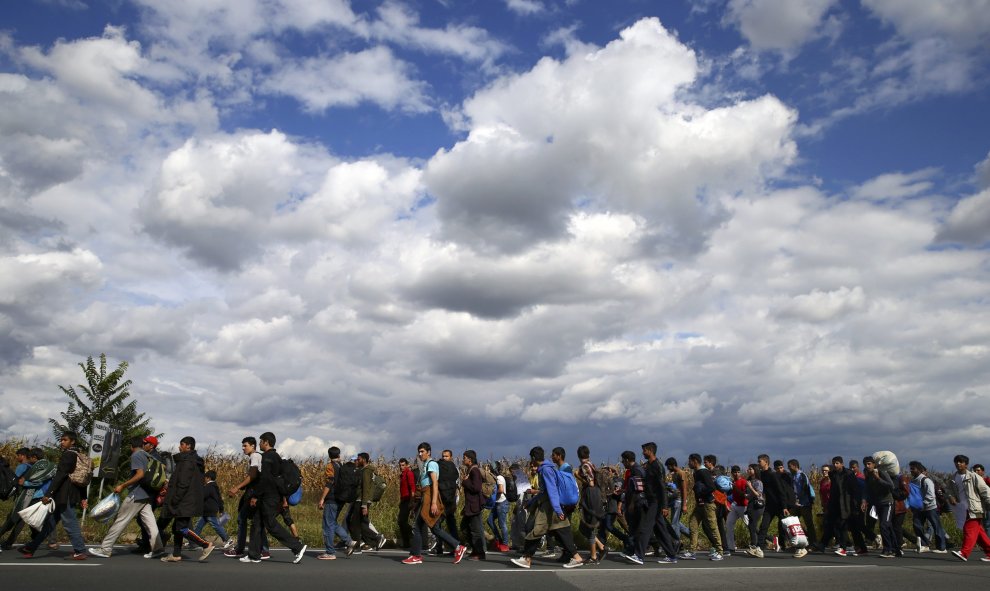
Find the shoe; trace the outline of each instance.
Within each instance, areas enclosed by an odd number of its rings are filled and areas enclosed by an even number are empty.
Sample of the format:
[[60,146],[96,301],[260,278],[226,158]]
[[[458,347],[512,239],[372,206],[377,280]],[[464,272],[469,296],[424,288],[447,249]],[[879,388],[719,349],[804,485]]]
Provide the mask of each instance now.
[[111,558],[111,553],[104,552],[101,548],[89,548],[88,550],[89,554],[101,558]]
[[201,562],[207,561],[206,560],[215,548],[214,544],[209,543],[207,547],[203,548],[200,556],[198,560]]
[[421,556],[410,556],[400,562],[403,564],[411,565],[422,564],[423,561]]
[[723,560],[723,555],[720,553],[716,552],[710,555],[710,560],[713,561],[719,561]]
[[303,558],[308,547],[307,545],[303,545],[299,552],[296,554],[294,560],[293,559],[293,564],[298,564]]
[[946,554],[949,552],[945,549],[936,549],[931,551],[934,553],[939,554]]
[[567,569],[571,569],[580,567],[584,565],[584,562],[576,559],[577,558],[572,558],[570,561],[563,565],[563,568]]
[[895,555],[891,552],[884,552],[879,555],[880,558],[889,559],[895,558]]
[[732,555],[732,551],[723,551],[721,555],[725,558],[731,557]]
[[808,554],[808,550],[801,548],[796,550],[793,556],[793,557],[798,559],[804,557]]
[[610,552],[608,547],[606,546],[601,552],[598,557],[598,561],[599,563],[603,561],[608,557],[609,553]]
[[262,551],[260,555],[260,560],[269,560],[271,557],[270,552],[266,551]]
[[148,559],[153,559],[161,556],[165,554],[164,550],[160,550],[156,551],[152,551],[147,553],[143,555],[143,558]]
[[463,558],[466,552],[467,548],[463,545],[459,545],[455,551],[454,555],[453,564],[458,564]]
[[632,563],[638,565],[643,565],[644,563],[642,559],[635,555],[627,554],[624,553],[619,556]]
[[917,551],[920,555],[920,553],[925,553],[930,552],[930,551],[929,547],[921,545],[919,545]]
[[852,555],[857,556],[865,556],[869,555],[869,552],[867,548],[857,549],[856,552]]
[[692,552],[684,551],[686,552],[683,552],[678,555],[678,559],[685,560],[696,560],[696,555]]
[[70,556],[66,558],[66,560],[77,561],[83,561],[87,560],[87,555],[82,552],[74,552]]
[[496,546],[497,551],[501,553],[508,553],[510,549],[509,548],[508,546],[502,543],[498,543]]
[[990,557],[986,556],[983,557],[979,559],[982,562],[990,562]]
[[161,558],[161,562],[166,563],[175,563],[180,562],[183,560],[181,556],[168,555]]
[[238,552],[235,548],[230,548],[223,551],[223,555],[227,557],[235,558],[239,558],[245,555],[241,552]]
[[318,561],[319,560],[336,560],[336,555],[334,554],[323,553],[317,556]]
[[259,563],[262,561],[259,559],[253,559],[246,555],[239,558],[239,562],[246,563]]
[[360,551],[371,551],[372,549],[370,546],[364,543],[361,543],[360,547]]
[[61,546],[57,543],[49,543],[47,546],[49,550],[58,550]]
[[353,540],[346,544],[345,553],[345,557],[350,557],[354,552],[357,545],[356,541]]
[[375,550],[378,551],[382,549],[385,545],[387,541],[387,539],[385,535],[380,533],[380,537],[378,542],[376,545]]
[[762,549],[756,546],[752,546],[745,552],[749,555],[756,558],[763,558],[764,554]]
[[524,557],[512,559],[509,561],[516,566],[522,568],[527,569],[531,568],[530,560]]
[[25,545],[17,549],[22,556],[22,558],[29,559],[33,558],[34,554],[32,550],[27,549]]
[[665,556],[656,561],[660,564],[677,564],[678,560],[674,558],[667,556]]
[[968,558],[961,553],[960,551],[955,550],[951,553],[959,559],[963,561],[968,561]]
[[845,557],[849,555],[848,554],[847,551],[843,548],[839,547],[841,548],[837,548],[834,552],[834,554],[841,557]]
[[236,544],[236,540],[232,538],[229,538],[225,543],[223,547],[224,550],[228,550],[234,548],[235,544]]

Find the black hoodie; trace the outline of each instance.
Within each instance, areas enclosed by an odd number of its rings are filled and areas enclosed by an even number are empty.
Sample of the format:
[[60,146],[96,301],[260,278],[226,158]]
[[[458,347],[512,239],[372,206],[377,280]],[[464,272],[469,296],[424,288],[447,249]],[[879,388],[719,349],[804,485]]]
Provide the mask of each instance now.
[[204,502],[204,460],[194,451],[179,453],[173,456],[175,468],[168,484],[168,489],[164,504],[165,509],[170,516],[177,517],[195,517],[203,514]]

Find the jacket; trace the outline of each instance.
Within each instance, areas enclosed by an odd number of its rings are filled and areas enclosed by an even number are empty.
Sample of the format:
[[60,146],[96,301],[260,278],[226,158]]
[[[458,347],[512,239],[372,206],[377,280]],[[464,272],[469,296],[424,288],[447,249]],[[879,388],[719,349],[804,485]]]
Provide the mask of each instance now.
[[256,498],[260,499],[272,497],[278,498],[282,497],[277,488],[277,477],[281,475],[281,457],[273,447],[267,451],[262,453],[262,465],[257,483],[252,490],[252,495]]
[[764,486],[764,493],[767,511],[771,513],[775,513],[786,507],[786,492],[779,476],[772,468],[761,470],[759,477]]
[[204,485],[204,502],[202,515],[205,517],[216,516],[224,511],[224,504],[222,496],[220,492],[219,487],[215,481],[211,481]]
[[416,489],[415,477],[413,471],[407,468],[400,473],[400,500],[406,500],[413,497]]
[[815,496],[813,488],[809,478],[803,471],[799,470],[792,476],[792,483],[796,501],[797,504],[804,507],[810,507],[813,505]]
[[694,470],[694,491],[696,504],[706,504],[714,502],[714,493],[716,489],[715,483],[711,471],[704,467],[700,467]]
[[564,514],[559,502],[558,485],[558,478],[556,466],[551,462],[545,460],[539,467],[537,476],[539,493],[530,501],[533,509],[527,524],[529,531],[525,539],[529,540],[538,539],[550,531],[558,529],[571,527],[571,521],[567,519],[561,520],[557,518],[557,514]]
[[963,476],[963,490],[958,490],[954,475],[950,481],[947,492],[953,498],[959,500],[965,499],[968,504],[966,519],[982,519],[990,507],[990,488],[983,479],[973,472],[968,470]]
[[369,464],[367,464],[361,468],[361,490],[359,496],[361,504],[365,506],[370,506],[372,502],[372,498],[374,490],[373,477],[374,468]]
[[81,500],[84,495],[85,488],[75,484],[68,478],[75,469],[79,451],[76,447],[63,452],[47,494],[55,502],[57,510],[61,510],[67,507],[75,507]]
[[204,460],[194,451],[177,453],[173,457],[175,467],[172,475],[169,480],[164,503],[164,510],[167,515],[174,517],[193,517],[202,515],[204,506]]
[[654,458],[654,460],[646,464],[645,468],[644,495],[648,504],[656,503],[661,507],[665,507],[667,490],[665,484],[665,469],[658,459]]
[[837,512],[841,519],[846,519],[851,515],[860,510],[861,496],[857,476],[850,470],[845,468],[841,471],[833,470],[830,476],[832,483],[830,489],[830,499],[829,512]]
[[481,513],[483,508],[482,489],[482,485],[483,481],[480,468],[476,465],[472,465],[469,471],[467,479],[462,481],[462,486],[464,493],[464,504],[462,513],[465,517],[469,517],[477,515]]
[[936,510],[938,506],[934,483],[931,478],[924,474],[920,474],[914,481],[918,485],[921,490],[923,501],[923,511]]
[[893,504],[894,500],[892,496],[892,492],[894,484],[889,475],[884,471],[880,471],[878,477],[871,472],[866,478],[866,482],[867,500],[869,504],[875,506],[885,504]]

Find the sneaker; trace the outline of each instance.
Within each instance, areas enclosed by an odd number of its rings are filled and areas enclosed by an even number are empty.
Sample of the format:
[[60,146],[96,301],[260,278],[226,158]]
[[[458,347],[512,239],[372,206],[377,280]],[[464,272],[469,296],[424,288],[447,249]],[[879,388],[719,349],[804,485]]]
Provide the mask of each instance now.
[[678,555],[678,559],[687,560],[696,560],[696,555],[692,552],[687,551],[683,552]]
[[678,560],[675,558],[667,556],[665,556],[656,561],[660,564],[677,564]]
[[643,565],[644,563],[642,559],[635,555],[633,555],[622,553],[620,557],[634,564],[639,565]]
[[148,559],[152,559],[160,557],[165,554],[165,550],[159,550],[153,551],[147,553],[143,555],[143,558]]
[[183,560],[181,556],[168,555],[161,557],[160,561],[164,563],[177,563]]
[[756,558],[764,558],[764,554],[762,549],[756,546],[752,546],[745,552],[749,555]]
[[463,545],[459,545],[455,551],[454,555],[453,564],[458,564],[463,558],[466,552],[467,548]]
[[259,559],[253,559],[246,555],[239,558],[239,562],[246,563],[259,563],[262,561]]
[[502,543],[498,543],[496,546],[497,551],[501,553],[508,553],[510,550],[508,546]]
[[946,554],[949,552],[945,549],[936,549],[931,551],[934,553],[939,554]]
[[260,559],[263,560],[267,560],[271,558],[270,552],[266,551],[262,551],[260,555]]
[[990,562],[990,557],[986,556],[983,557],[979,559],[982,562]]
[[410,556],[400,562],[403,564],[411,565],[422,564],[423,561],[421,556]]
[[717,552],[714,553],[710,555],[710,560],[713,561],[719,561],[723,560],[723,555]]
[[203,548],[200,556],[198,560],[201,562],[205,561],[215,548],[214,544],[210,543],[204,548]]
[[722,556],[725,558],[731,557],[732,555],[732,551],[729,551],[727,550],[722,552]]
[[570,561],[563,565],[563,568],[568,569],[576,568],[580,567],[584,565],[583,561],[579,560],[575,557],[570,560]]
[[960,551],[955,550],[951,553],[959,559],[963,561],[968,561],[968,558],[961,553]]
[[796,550],[793,556],[795,558],[799,559],[804,557],[808,554],[808,550],[806,549],[801,548]]
[[224,550],[223,555],[227,557],[236,558],[240,558],[245,555],[241,552],[238,552],[235,548],[231,548]]
[[879,555],[880,558],[888,559],[892,559],[896,557],[895,556],[892,552],[884,552]]
[[295,556],[294,560],[293,561],[294,564],[298,564],[303,558],[308,547],[307,545],[303,545],[300,550]]
[[385,535],[380,533],[380,537],[377,544],[376,545],[375,550],[378,551],[382,549],[385,545],[387,541],[387,539]]
[[230,538],[225,543],[223,547],[224,551],[225,550],[233,549],[236,543],[236,539]]
[[606,546],[601,552],[598,557],[598,561],[599,563],[603,561],[608,557],[609,553],[610,552],[608,547]]
[[47,546],[49,550],[58,550],[61,546],[57,543],[49,543]]
[[920,553],[925,553],[930,552],[930,551],[929,547],[921,545],[919,545],[917,551],[920,555]]
[[364,543],[361,543],[360,548],[360,552],[366,551],[370,551],[372,550],[371,546],[368,545]]
[[89,554],[101,558],[111,558],[111,553],[103,551],[102,548],[89,548],[88,550]]
[[80,552],[74,552],[70,556],[66,558],[66,560],[77,561],[83,561],[87,560],[87,554]]
[[509,561],[516,566],[522,568],[527,569],[531,568],[530,560],[524,557],[512,559]]
[[350,557],[354,552],[357,545],[356,541],[353,540],[346,544],[345,556]]
[[834,552],[834,554],[841,557],[845,557],[849,555],[848,554],[847,551],[843,548],[839,547],[841,548],[837,548]]
[[336,555],[334,554],[323,553],[317,556],[318,561],[319,560],[336,560]]
[[33,558],[34,554],[32,550],[27,549],[24,545],[22,547],[18,549],[19,552],[22,556],[22,558],[29,559]]

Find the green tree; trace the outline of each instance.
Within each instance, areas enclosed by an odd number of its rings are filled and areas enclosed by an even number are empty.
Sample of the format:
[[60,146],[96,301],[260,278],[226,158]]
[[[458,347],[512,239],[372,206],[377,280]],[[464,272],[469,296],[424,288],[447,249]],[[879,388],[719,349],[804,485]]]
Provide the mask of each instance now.
[[48,419],[57,438],[66,430],[76,431],[86,448],[95,421],[99,421],[121,430],[123,437],[122,463],[129,458],[129,440],[135,436],[143,436],[154,432],[148,417],[138,412],[136,400],[131,399],[129,388],[132,384],[132,380],[122,380],[129,364],[122,360],[115,370],[108,374],[106,354],[101,354],[99,368],[91,356],[83,363],[78,364],[83,370],[87,383],[68,387],[58,386],[69,398],[68,410],[59,414],[62,420]]

